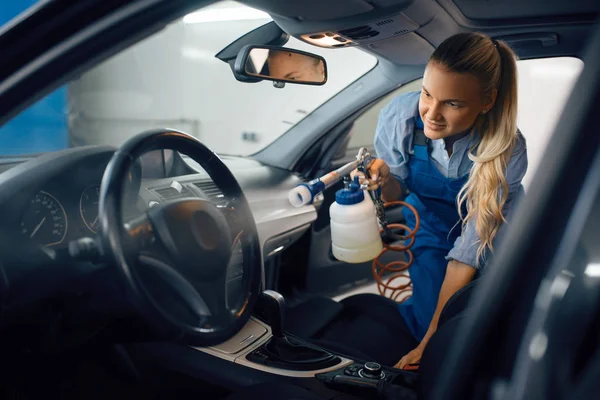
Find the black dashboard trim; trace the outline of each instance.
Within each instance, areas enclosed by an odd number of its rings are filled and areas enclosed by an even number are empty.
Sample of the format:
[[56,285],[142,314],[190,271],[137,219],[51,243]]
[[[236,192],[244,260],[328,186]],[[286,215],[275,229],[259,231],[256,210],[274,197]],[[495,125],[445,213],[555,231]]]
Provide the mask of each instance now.
[[[46,181],[75,162],[82,161],[90,157],[105,154],[108,160],[116,149],[108,146],[84,146],[45,154],[18,165],[5,172],[0,175],[0,205],[13,198],[14,194],[26,189],[30,186],[31,181]],[[1,190],[10,188],[10,190]]]

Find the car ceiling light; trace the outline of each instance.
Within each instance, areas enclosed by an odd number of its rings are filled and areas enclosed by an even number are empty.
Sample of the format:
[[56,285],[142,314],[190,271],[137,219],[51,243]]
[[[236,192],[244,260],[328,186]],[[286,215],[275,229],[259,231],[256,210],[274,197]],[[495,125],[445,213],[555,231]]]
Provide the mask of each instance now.
[[355,43],[351,40],[332,32],[325,32],[321,33],[307,34],[301,36],[304,40],[314,45],[321,47],[325,47],[329,48],[336,47],[346,47],[354,44]]
[[590,277],[599,278],[600,276],[600,263],[592,263],[588,264],[584,272],[586,276]]
[[271,19],[270,15],[262,11],[246,7],[238,7],[234,8],[221,8],[197,11],[186,15],[183,19],[183,22],[188,24],[218,22],[229,21],[250,20]]

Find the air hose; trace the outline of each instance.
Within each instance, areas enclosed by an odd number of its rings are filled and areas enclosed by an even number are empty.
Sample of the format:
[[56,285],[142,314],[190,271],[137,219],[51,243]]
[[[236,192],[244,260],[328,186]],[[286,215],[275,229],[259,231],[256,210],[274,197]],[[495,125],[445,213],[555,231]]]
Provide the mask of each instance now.
[[[407,271],[413,262],[413,255],[411,249],[415,241],[415,236],[420,226],[420,217],[416,209],[409,203],[402,201],[395,201],[384,203],[381,198],[381,189],[380,188],[368,192],[375,205],[376,212],[380,227],[380,233],[382,238],[383,250],[372,262],[372,272],[378,288],[380,295],[401,303],[410,297],[403,294],[412,292],[412,283],[409,275]],[[405,207],[412,211],[416,220],[414,229],[410,229],[407,225],[399,223],[388,223],[385,211],[385,208],[400,206]],[[384,265],[381,260],[381,257],[390,251],[406,254],[405,260],[392,261]],[[370,180],[370,174],[366,166],[370,164],[368,159],[358,166],[358,170]],[[403,230],[406,235],[397,235],[393,230]],[[397,283],[397,281],[402,278],[403,283]],[[400,242],[404,244],[391,244]]]
[[[410,297],[410,295],[402,296],[406,293],[412,293],[412,283],[407,271],[413,262],[413,255],[411,249],[415,242],[415,236],[420,226],[420,218],[418,213],[413,206],[403,201],[393,201],[382,204],[384,209],[399,206],[406,207],[414,213],[416,222],[414,229],[410,229],[407,225],[399,223],[388,223],[380,220],[382,240],[384,248],[382,252],[372,261],[372,272],[380,295],[384,296],[401,303]],[[405,253],[405,260],[393,261],[385,264],[381,261],[382,256],[390,251],[401,253]],[[404,231],[405,235],[390,234],[392,230],[398,230],[400,229]],[[404,244],[391,244],[401,242]]]

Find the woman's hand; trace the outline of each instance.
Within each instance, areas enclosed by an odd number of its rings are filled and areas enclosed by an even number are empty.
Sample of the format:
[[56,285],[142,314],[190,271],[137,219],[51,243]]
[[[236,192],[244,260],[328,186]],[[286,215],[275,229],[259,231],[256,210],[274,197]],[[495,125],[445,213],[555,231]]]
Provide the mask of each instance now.
[[360,184],[368,184],[368,190],[374,190],[381,187],[385,185],[388,180],[390,176],[390,167],[382,159],[376,158],[370,162],[367,166],[371,179],[367,179],[364,175],[356,170],[352,172],[351,177],[358,176]]
[[446,273],[438,299],[438,303],[429,327],[426,333],[418,346],[413,350],[404,356],[394,367],[400,369],[409,364],[415,364],[420,362],[422,354],[432,336],[437,330],[439,317],[449,298],[473,279],[477,270],[469,265],[453,260],[448,263]]
[[423,350],[419,347],[417,347],[403,357],[394,367],[400,369],[409,364],[416,364],[420,362],[422,355]]

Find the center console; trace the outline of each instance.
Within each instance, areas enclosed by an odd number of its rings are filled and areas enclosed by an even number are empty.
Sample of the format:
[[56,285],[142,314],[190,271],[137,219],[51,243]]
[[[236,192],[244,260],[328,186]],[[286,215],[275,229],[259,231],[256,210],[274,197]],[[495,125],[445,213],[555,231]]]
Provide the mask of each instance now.
[[217,346],[196,349],[253,369],[277,375],[298,378],[314,378],[336,391],[344,391],[367,398],[374,396],[408,399],[417,398],[413,388],[416,386],[417,373],[384,367],[377,363],[354,361],[314,345],[302,339],[284,333],[283,327],[285,304],[283,297],[278,292],[264,291],[261,297],[258,314],[260,318],[252,317],[245,327],[231,339]]
[[399,370],[392,368],[383,367],[379,364],[374,362],[353,362],[347,366],[324,373],[316,374],[315,378],[336,390],[348,392],[363,397],[369,397],[376,396],[386,398],[416,399],[416,394],[415,390],[417,382],[417,374],[413,372]]
[[344,367],[352,363],[352,360],[339,356],[299,338],[284,333],[283,327],[285,315],[285,300],[279,293],[272,291],[264,291],[261,296],[257,313],[260,317],[252,317],[243,329],[231,339],[214,347],[205,347],[197,349],[215,356],[261,371],[284,376],[302,378],[313,378],[317,374]]
[[270,323],[272,334],[270,340],[248,355],[247,359],[258,364],[284,369],[302,371],[317,371],[337,366],[342,362],[341,358],[304,340],[288,335],[284,333],[285,302],[283,296],[276,292],[267,290],[262,294],[260,311],[265,319]]

